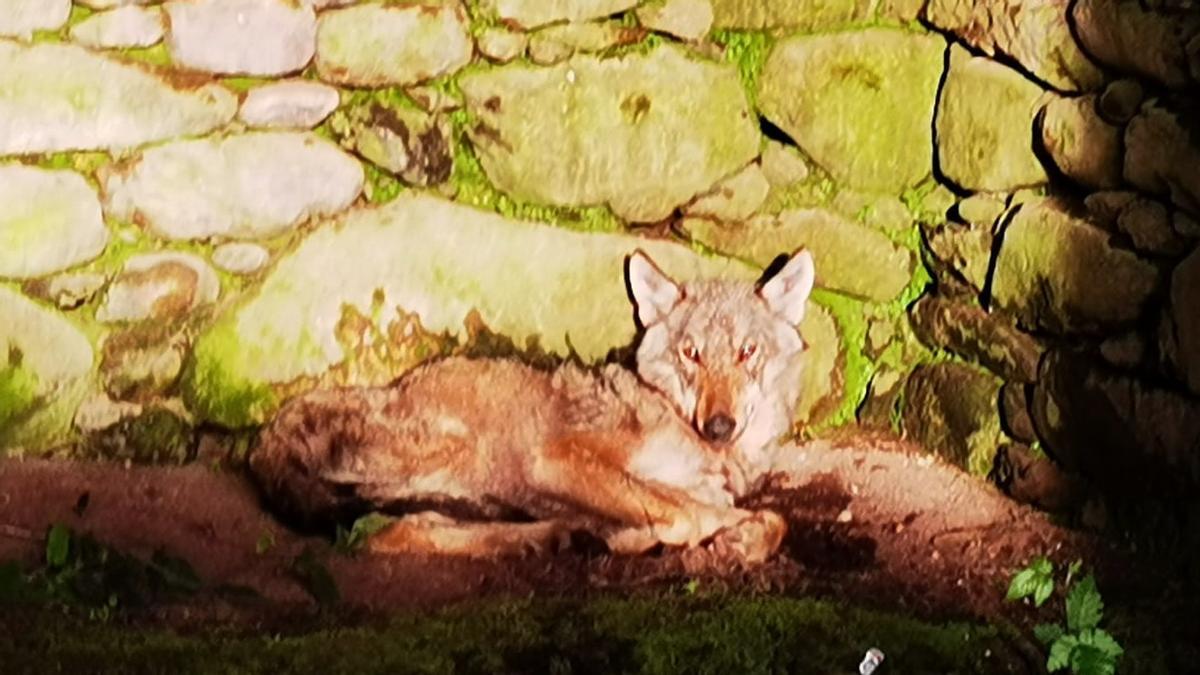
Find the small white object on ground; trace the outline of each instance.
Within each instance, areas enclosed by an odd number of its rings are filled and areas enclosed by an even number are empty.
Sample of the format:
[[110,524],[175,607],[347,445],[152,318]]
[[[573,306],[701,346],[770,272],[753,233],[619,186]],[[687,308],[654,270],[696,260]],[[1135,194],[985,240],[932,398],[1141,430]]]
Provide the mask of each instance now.
[[859,671],[860,675],[871,675],[885,659],[884,655],[882,651],[876,648],[871,648],[866,653],[863,660],[859,666]]

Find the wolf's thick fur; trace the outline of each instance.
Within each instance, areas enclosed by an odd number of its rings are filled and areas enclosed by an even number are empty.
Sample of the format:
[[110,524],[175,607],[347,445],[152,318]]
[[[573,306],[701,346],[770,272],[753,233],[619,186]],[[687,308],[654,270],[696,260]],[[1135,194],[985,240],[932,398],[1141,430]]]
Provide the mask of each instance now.
[[584,530],[602,538],[617,552],[639,552],[658,544],[696,546],[712,537],[714,545],[747,562],[761,561],[775,551],[786,529],[778,514],[737,509],[733,500],[769,471],[778,439],[789,431],[798,394],[804,347],[797,330],[814,279],[811,256],[801,250],[763,285],[714,279],[677,285],[639,251],[628,259],[628,284],[644,331],[637,353],[637,375],[614,364],[595,371],[567,364],[549,373],[508,360],[451,358],[424,365],[387,387],[320,390],[289,401],[265,430],[249,462],[267,498],[288,513],[313,522],[370,507],[406,515],[371,540],[376,550],[437,552],[487,556],[557,545],[571,531]]

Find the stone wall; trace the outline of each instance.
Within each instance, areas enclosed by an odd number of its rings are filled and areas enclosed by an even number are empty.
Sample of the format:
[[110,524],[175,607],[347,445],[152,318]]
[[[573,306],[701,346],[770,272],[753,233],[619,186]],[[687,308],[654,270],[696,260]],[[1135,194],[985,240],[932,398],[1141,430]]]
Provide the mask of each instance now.
[[797,428],[813,435],[855,422],[899,430],[979,475],[991,473],[1016,496],[1050,509],[1072,509],[1083,486],[1188,489],[1200,481],[1200,105],[1200,16],[1190,0],[1142,4],[1109,0],[846,0],[496,0],[405,2],[333,0],[0,0],[0,446],[12,455],[63,452],[136,461],[189,461],[228,431],[255,427],[289,395],[320,385],[386,382],[425,359],[455,351],[519,353],[531,359],[615,357],[635,330],[620,274],[623,255],[643,246],[674,275],[755,275],[778,254],[806,245],[818,261],[818,288],[803,330],[813,348]]

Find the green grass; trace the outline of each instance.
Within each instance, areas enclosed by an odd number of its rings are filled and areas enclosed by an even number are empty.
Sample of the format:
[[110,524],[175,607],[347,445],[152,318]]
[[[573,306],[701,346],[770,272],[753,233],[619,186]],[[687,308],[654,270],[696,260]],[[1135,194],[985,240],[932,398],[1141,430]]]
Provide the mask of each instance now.
[[930,624],[898,616],[808,599],[705,596],[701,595],[581,600],[492,600],[430,614],[405,612],[381,623],[351,627],[326,627],[291,635],[246,634],[227,631],[180,634],[161,628],[140,629],[111,622],[88,622],[50,611],[0,615],[0,644],[5,673],[62,672],[178,673],[605,673],[853,673],[868,647],[883,649],[891,672],[949,673],[994,672],[1007,630],[964,623]]

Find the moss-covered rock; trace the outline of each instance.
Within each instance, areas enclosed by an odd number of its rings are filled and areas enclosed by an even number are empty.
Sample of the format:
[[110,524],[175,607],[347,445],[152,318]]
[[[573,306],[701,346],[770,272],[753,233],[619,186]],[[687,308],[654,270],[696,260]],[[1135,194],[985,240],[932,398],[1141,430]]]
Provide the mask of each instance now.
[[685,213],[690,216],[704,217],[724,221],[737,221],[749,218],[762,206],[768,195],[770,186],[758,163],[751,163],[745,168],[720,182],[710,191],[700,196],[685,208]]
[[372,3],[321,12],[318,20],[315,65],[321,79],[337,84],[364,86],[408,85],[456,72],[470,61],[474,46],[467,30],[467,15],[459,3],[432,3],[426,4],[392,5]]
[[164,394],[175,384],[182,369],[183,359],[183,345],[180,340],[163,335],[160,330],[123,332],[109,337],[104,344],[100,370],[102,382],[106,392],[114,399],[138,402],[150,402],[156,397]]
[[931,347],[950,351],[980,364],[1007,380],[1028,383],[1036,381],[1038,363],[1043,350],[1034,338],[1020,331],[1002,317],[988,313],[976,306],[935,296],[926,296],[913,305],[910,311],[913,330],[921,340]]
[[775,45],[759,78],[758,101],[762,113],[785,132],[832,177],[850,187],[899,195],[928,176],[932,168],[932,131],[930,126],[943,59],[944,41],[934,36],[881,27],[859,31],[789,38]]
[[413,108],[389,105],[375,100],[360,105],[348,107],[338,111],[330,120],[329,126],[341,144],[385,171],[397,175],[409,185],[425,186],[441,184],[450,177],[453,165],[450,121],[442,115],[435,115]]
[[99,149],[123,149],[177,136],[208,133],[231,120],[237,109],[237,98],[225,88],[208,83],[194,88],[175,87],[141,69],[73,45],[45,43],[26,46],[0,40],[0,120],[4,121],[4,133],[0,133],[0,155]]
[[916,19],[923,0],[884,0],[880,2],[865,0],[713,0],[714,27],[744,30],[783,29],[814,32],[868,23],[874,20],[894,22],[909,22]]
[[92,433],[84,443],[84,452],[92,457],[108,460],[157,465],[169,464],[178,465],[185,464],[194,457],[195,450],[192,438],[192,428],[182,417],[164,408],[150,408],[135,416],[128,417],[105,429]]
[[1015,70],[986,58],[972,56],[961,46],[951,45],[948,71],[938,104],[936,121],[938,164],[943,174],[960,187],[974,191],[1009,191],[1017,188],[1044,184],[1049,180],[1046,172],[1035,153],[1032,141],[1034,119],[1043,102],[1043,90]]
[[[755,270],[727,260],[703,258],[677,244],[613,234],[575,232],[506,218],[424,195],[407,193],[382,207],[353,212],[336,225],[315,231],[296,251],[279,261],[254,298],[223,318],[197,341],[182,388],[192,411],[205,419],[235,427],[264,420],[276,404],[275,386],[317,376],[352,357],[337,334],[349,311],[393,339],[365,349],[401,349],[415,329],[467,339],[467,315],[474,310],[484,325],[520,347],[535,339],[545,351],[562,356],[573,350],[589,362],[631,342],[635,329],[623,277],[623,256],[641,246],[668,272],[683,278],[720,274],[752,279]],[[373,384],[386,382],[414,363],[408,359],[373,375]],[[417,314],[419,326],[401,323],[397,308]],[[390,323],[405,329],[392,334]]]
[[758,154],[759,132],[754,124],[736,70],[729,66],[691,59],[680,49],[664,45],[649,52],[610,59],[581,55],[555,67],[543,68],[514,64],[465,76],[459,81],[474,121],[468,130],[486,174],[499,189],[520,200],[566,206],[609,204],[617,214],[632,221],[655,222],[667,217],[673,209],[751,161]]
[[935,27],[953,34],[989,56],[1008,56],[1037,78],[1058,90],[1067,92],[1095,90],[1103,83],[1103,73],[1087,56],[1077,44],[1067,15],[1070,3],[1066,0],[1053,0],[1041,2],[1023,2],[1015,0],[930,0],[924,11],[925,18]]
[[94,258],[102,252],[108,240],[108,232],[103,222],[99,200],[95,192],[80,175],[72,171],[54,171],[15,164],[0,166],[0,277],[24,279],[57,272]]
[[1147,300],[1160,284],[1160,270],[1130,251],[1114,247],[1107,232],[1090,224],[1063,201],[1041,198],[1022,204],[1005,229],[992,278],[991,299],[998,306],[1016,314],[1024,325],[1059,332],[1091,332],[1130,324],[1141,315]]
[[807,346],[805,366],[801,376],[802,382],[795,420],[802,427],[820,424],[841,405],[845,392],[845,357],[842,339],[837,324],[828,309],[816,304],[810,303],[800,327],[800,332]]
[[909,230],[914,224],[914,217],[902,200],[895,196],[860,192],[852,190],[841,190],[832,198],[829,207],[844,216],[874,229],[898,235]]
[[1004,439],[999,416],[999,392],[1002,381],[987,373],[958,363],[941,363],[917,368],[910,376],[905,386],[904,398],[903,425],[905,433],[925,447],[976,476],[984,476],[991,470],[996,453]]
[[700,219],[685,219],[681,224],[694,239],[720,252],[752,261],[757,265],[766,266],[781,252],[790,252],[802,247],[811,251],[817,266],[816,286],[879,302],[891,301],[906,287],[912,274],[913,256],[875,230],[854,223],[829,211],[821,209],[798,209],[786,211],[776,216],[758,216],[744,223],[726,224]]
[[93,367],[93,349],[87,337],[58,313],[44,308],[5,286],[0,286],[0,452],[30,451],[37,452],[64,440],[69,434],[72,415],[87,387],[87,379]]
[[644,36],[644,30],[623,25],[619,20],[558,24],[541,29],[530,35],[528,48],[532,59],[535,53],[558,50],[568,56],[577,52],[591,53],[598,52],[618,46],[636,42]]

